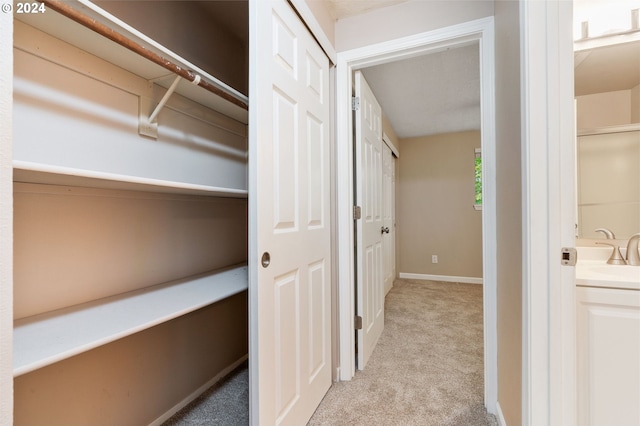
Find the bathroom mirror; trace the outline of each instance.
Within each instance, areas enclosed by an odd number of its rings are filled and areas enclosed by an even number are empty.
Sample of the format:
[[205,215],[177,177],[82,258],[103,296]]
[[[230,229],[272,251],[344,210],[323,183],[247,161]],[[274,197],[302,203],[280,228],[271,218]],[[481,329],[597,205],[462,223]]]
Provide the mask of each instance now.
[[621,17],[616,24],[602,22],[602,16],[613,14],[602,9],[602,2],[579,0],[574,2],[574,16],[577,20],[574,49],[575,95],[576,102],[577,208],[577,238],[604,238],[594,229],[602,227],[611,229],[619,239],[626,239],[632,234],[640,232],[640,25],[638,21],[638,10],[640,2],[621,2],[628,9],[621,11]]

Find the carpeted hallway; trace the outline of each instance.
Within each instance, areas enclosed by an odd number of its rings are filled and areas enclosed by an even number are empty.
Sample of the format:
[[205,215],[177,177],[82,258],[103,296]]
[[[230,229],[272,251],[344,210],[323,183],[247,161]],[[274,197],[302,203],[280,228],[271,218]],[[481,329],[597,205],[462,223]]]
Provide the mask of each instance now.
[[482,285],[412,280],[396,280],[386,299],[385,314],[385,328],[365,370],[358,372],[352,381],[333,384],[308,425],[427,425],[471,425],[476,426],[497,424],[494,416],[487,414],[483,404],[483,336]]
[[[370,425],[471,426],[498,425],[493,415],[487,414],[483,406],[483,338],[482,285],[410,280],[396,280],[386,299],[384,331],[365,370],[358,372],[352,381],[334,384],[309,422],[310,426],[329,425]],[[168,421],[165,425],[242,425],[248,423],[247,371],[246,366],[235,371],[227,380],[208,392]]]

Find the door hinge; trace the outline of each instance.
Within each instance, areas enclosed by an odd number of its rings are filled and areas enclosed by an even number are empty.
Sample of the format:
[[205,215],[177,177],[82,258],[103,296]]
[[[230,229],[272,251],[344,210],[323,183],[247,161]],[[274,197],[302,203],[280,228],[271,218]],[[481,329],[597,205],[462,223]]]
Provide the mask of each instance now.
[[561,251],[561,264],[567,266],[575,266],[577,262],[577,252],[576,248],[572,248],[563,247]]
[[361,219],[361,207],[359,206],[354,206],[353,210],[353,214],[354,220],[358,220]]
[[359,110],[360,108],[360,98],[358,97],[352,97],[352,110],[355,111]]
[[357,330],[361,330],[362,328],[362,317],[360,316],[355,316],[354,319],[354,328]]

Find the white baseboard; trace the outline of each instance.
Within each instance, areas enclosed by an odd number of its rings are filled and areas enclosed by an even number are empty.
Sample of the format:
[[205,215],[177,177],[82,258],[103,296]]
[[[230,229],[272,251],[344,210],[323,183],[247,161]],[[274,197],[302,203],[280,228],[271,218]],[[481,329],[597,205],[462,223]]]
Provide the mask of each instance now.
[[504,416],[501,409],[500,404],[498,401],[496,404],[496,409],[497,413],[496,416],[498,421],[498,425],[501,426],[507,426]]
[[423,274],[407,273],[399,272],[399,278],[407,279],[428,280],[436,281],[453,282],[461,283],[478,284],[483,284],[483,278],[453,276],[437,275]]
[[217,382],[226,376],[246,360],[248,359],[248,353],[227,367],[188,396],[162,415],[148,425],[151,426],[159,426],[165,422],[181,409],[185,407]]

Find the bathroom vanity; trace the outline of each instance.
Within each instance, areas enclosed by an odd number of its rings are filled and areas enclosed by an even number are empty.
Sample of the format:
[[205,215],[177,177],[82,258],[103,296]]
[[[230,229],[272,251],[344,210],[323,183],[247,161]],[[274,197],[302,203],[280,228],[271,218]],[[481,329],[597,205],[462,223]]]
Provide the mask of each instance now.
[[640,266],[618,265],[608,265],[606,261],[611,249],[580,247],[576,270],[577,360],[577,389],[578,425],[640,425],[640,329]]

